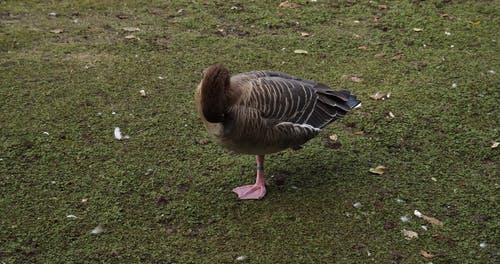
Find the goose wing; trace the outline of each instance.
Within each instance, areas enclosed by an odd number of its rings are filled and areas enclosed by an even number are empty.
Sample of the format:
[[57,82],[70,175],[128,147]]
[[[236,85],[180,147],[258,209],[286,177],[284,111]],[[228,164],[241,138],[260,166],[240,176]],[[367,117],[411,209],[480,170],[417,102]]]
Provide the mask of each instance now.
[[350,110],[360,103],[349,91],[334,91],[325,85],[308,80],[301,79],[290,75],[278,72],[261,71],[247,73],[254,78],[249,78],[249,84],[251,91],[245,103],[246,107],[251,107],[259,110],[261,117],[270,121],[274,121],[276,125],[285,126],[303,127],[314,131],[319,130],[328,124],[343,116]]

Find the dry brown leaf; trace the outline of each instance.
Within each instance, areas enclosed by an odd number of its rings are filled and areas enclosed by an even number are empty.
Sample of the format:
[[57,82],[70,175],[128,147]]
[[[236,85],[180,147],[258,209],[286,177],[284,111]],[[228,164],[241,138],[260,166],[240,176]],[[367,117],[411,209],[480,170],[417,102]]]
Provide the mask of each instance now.
[[64,29],[52,29],[54,30],[50,30],[50,32],[55,34],[59,34],[64,32]]
[[405,237],[405,239],[410,240],[418,238],[418,233],[414,231],[403,229],[402,232]]
[[379,53],[378,53],[373,56],[377,57],[384,57],[387,55],[383,52]]
[[392,60],[400,60],[404,57],[403,56],[402,54],[397,54],[399,55],[394,55],[396,56],[392,57]]
[[380,175],[384,174],[386,167],[382,165],[380,165],[374,168],[370,168],[369,171],[370,172],[374,174],[376,174]]
[[425,258],[429,259],[435,257],[435,255],[425,250],[420,250],[420,254]]
[[440,17],[445,18],[449,17],[449,14],[445,13],[441,13],[440,16]]
[[139,39],[139,38],[132,34],[130,35],[125,36],[125,39]]
[[372,19],[373,22],[377,22],[376,23],[381,21],[381,18],[377,16],[373,16]]
[[356,76],[352,76],[350,77],[351,81],[358,83],[362,82],[363,81],[362,78]]
[[353,36],[353,39],[360,39],[361,37],[361,36],[357,34],[353,34],[352,38]]
[[370,95],[370,98],[376,100],[384,100],[388,97],[387,96],[385,93],[377,92],[374,94]]
[[308,37],[312,34],[310,34],[306,32],[300,32],[300,35],[303,37]]
[[377,8],[381,10],[387,9],[387,5],[385,5],[379,4],[381,5],[377,5]]
[[279,7],[289,8],[293,8],[297,9],[300,8],[300,5],[296,4],[297,3],[292,3],[288,1],[286,1],[281,3],[280,2]]
[[491,146],[492,149],[497,148],[500,144],[500,142],[493,142]]
[[357,131],[353,133],[356,135],[364,135],[364,131]]
[[435,218],[427,216],[422,214],[422,219],[423,219],[429,223],[433,225],[437,225],[442,226],[443,224],[443,222]]
[[294,50],[294,53],[299,54],[308,54],[308,51],[300,49],[296,49],[298,50]]
[[333,141],[337,141],[338,140],[338,136],[335,134],[332,135],[331,136],[330,134],[329,139]]
[[123,30],[129,32],[134,32],[139,31],[141,30],[137,27],[124,27]]
[[357,48],[360,50],[367,50],[368,48],[368,46],[364,45]]

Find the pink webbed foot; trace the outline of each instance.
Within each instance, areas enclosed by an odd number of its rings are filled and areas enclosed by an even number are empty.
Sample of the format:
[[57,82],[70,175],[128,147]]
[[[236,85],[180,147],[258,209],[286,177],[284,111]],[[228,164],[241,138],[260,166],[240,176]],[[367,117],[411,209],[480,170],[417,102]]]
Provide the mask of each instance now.
[[262,199],[266,194],[266,189],[265,184],[256,184],[252,185],[246,185],[234,188],[232,191],[238,194],[238,198],[242,200],[255,199]]

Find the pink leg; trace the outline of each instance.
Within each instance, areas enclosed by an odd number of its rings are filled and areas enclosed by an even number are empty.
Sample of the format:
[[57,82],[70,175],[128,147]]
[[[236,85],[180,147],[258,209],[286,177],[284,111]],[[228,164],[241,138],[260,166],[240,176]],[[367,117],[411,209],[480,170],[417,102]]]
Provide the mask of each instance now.
[[264,177],[264,155],[257,155],[256,158],[257,168],[256,183],[253,185],[247,185],[234,188],[233,191],[238,194],[238,198],[242,200],[251,199],[260,199],[264,197],[266,193],[266,181]]

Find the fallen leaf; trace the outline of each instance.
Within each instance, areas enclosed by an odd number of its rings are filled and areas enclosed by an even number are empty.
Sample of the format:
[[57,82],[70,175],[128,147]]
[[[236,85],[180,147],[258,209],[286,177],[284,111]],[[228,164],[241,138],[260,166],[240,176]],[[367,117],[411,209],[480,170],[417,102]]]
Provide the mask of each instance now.
[[399,55],[394,55],[396,56],[392,57],[392,60],[400,60],[404,57],[403,56],[402,54],[397,54]]
[[338,136],[335,134],[332,135],[331,136],[330,134],[329,139],[333,141],[337,141],[338,140]]
[[357,34],[353,34],[352,38],[355,39],[360,39],[361,37],[361,36]]
[[299,54],[308,54],[308,51],[300,49],[296,49],[298,50],[294,50],[294,53]]
[[420,254],[425,258],[429,259],[435,257],[435,255],[425,250],[420,250]]
[[445,13],[443,13],[439,15],[441,16],[439,17],[445,18],[449,17],[449,14]]
[[376,92],[375,94],[370,95],[370,98],[376,100],[384,100],[386,98],[386,94],[380,92]]
[[476,21],[468,21],[469,24],[476,25],[478,25],[482,22],[478,20]]
[[377,5],[377,8],[381,10],[387,9],[387,5],[385,5],[379,4],[381,5]]
[[395,116],[391,111],[388,113],[388,117],[393,118],[395,118]]
[[304,37],[308,37],[311,35],[309,33],[305,32],[300,32],[301,36]]
[[492,149],[497,148],[500,144],[500,142],[493,142],[491,146]]
[[80,203],[80,204],[84,206],[88,205],[89,199],[87,198],[83,198]]
[[435,218],[424,215],[422,215],[422,219],[423,219],[433,225],[437,225],[442,226],[443,224],[443,222]]
[[368,48],[368,46],[364,45],[357,48],[360,50],[367,50]]
[[128,15],[124,14],[117,14],[116,17],[120,19],[127,19],[130,17]]
[[357,131],[353,133],[356,135],[364,135],[364,131]]
[[384,57],[387,55],[383,52],[379,53],[378,53],[373,56],[377,57]]
[[125,36],[125,39],[135,39],[139,40],[139,38],[132,34],[130,35]]
[[410,240],[418,238],[418,233],[414,231],[403,229],[402,232],[405,237],[405,239]]
[[297,3],[292,3],[288,1],[286,1],[281,3],[280,2],[279,7],[290,8],[296,8],[294,9],[300,8],[300,5],[296,4]]
[[421,32],[424,30],[421,28],[413,28],[413,31],[417,32]]
[[376,174],[380,175],[384,174],[386,167],[382,165],[380,165],[374,168],[370,168],[369,171],[370,172],[374,174]]
[[123,30],[129,32],[134,32],[139,31],[141,30],[137,27],[124,27]]
[[362,78],[356,76],[353,76],[349,79],[352,79],[350,80],[357,83],[362,82]]
[[57,34],[63,33],[65,31],[62,29],[54,29],[49,31],[52,33]]
[[78,217],[72,214],[65,216],[69,219],[77,219]]
[[381,18],[377,16],[373,16],[372,19],[373,22],[377,22],[376,23],[381,21]]

